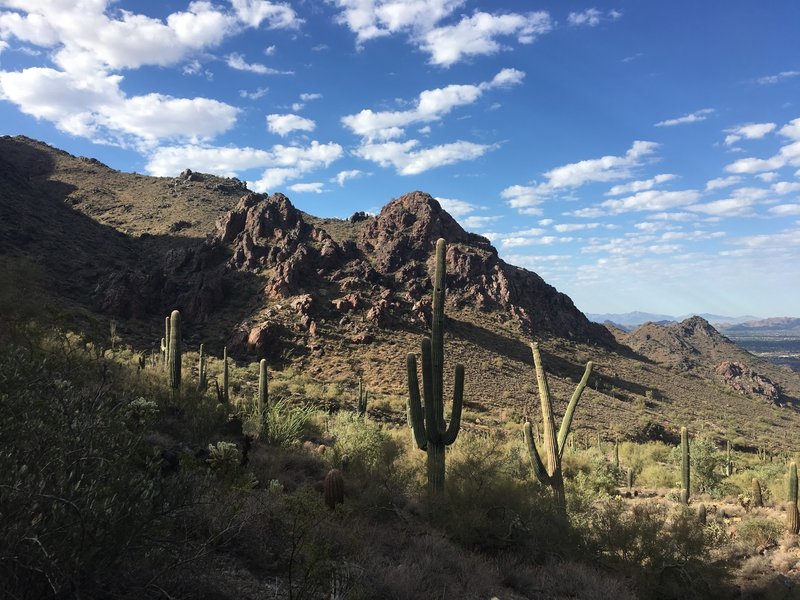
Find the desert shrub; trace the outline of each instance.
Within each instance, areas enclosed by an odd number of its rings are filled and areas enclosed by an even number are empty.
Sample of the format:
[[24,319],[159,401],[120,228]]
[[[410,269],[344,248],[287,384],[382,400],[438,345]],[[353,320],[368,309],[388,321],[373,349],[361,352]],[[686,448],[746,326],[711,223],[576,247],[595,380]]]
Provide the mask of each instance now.
[[741,521],[737,528],[737,537],[738,541],[745,545],[749,550],[754,551],[760,548],[776,545],[782,536],[783,530],[782,524],[774,519],[765,516],[755,515]]
[[[690,459],[693,492],[698,493],[706,492],[718,497],[720,493],[718,487],[724,476],[723,470],[724,456],[717,448],[713,440],[703,437],[696,437],[690,441]],[[675,447],[670,454],[670,461],[679,468],[681,461],[680,447]]]
[[[274,401],[270,401],[266,416],[267,440],[269,444],[284,447],[291,447],[299,445],[304,437],[308,435],[313,426],[313,422],[316,410],[314,406],[307,404],[294,404],[285,399],[279,399]],[[251,414],[253,418],[258,419],[256,407]]]
[[527,459],[520,454],[521,444],[516,440],[507,445],[499,434],[471,435],[462,433],[448,457],[446,492],[439,505],[434,505],[432,512],[435,524],[439,524],[451,539],[469,548],[492,553],[504,550],[523,553],[527,556],[558,550],[563,551],[576,545],[568,526],[557,513],[548,489],[531,480],[530,476],[518,477],[522,473],[528,474],[530,468],[524,464]]

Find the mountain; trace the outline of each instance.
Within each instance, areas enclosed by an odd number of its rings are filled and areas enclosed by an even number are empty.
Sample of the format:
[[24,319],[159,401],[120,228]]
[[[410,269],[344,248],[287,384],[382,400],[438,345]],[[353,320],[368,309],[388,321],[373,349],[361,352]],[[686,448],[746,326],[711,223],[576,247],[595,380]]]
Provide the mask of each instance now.
[[[619,340],[643,356],[657,363],[681,371],[688,372],[721,382],[737,392],[748,393],[764,398],[778,405],[782,405],[789,400],[782,392],[779,386],[768,377],[753,370],[749,365],[759,364],[764,366],[757,358],[717,331],[708,321],[697,315],[679,322],[662,325],[648,322],[629,333],[617,334]],[[795,404],[797,399],[790,399]]]
[[789,335],[800,336],[800,318],[788,317],[775,317],[765,319],[755,320],[734,324],[721,328],[726,334],[734,336],[755,335]]
[[637,326],[647,322],[666,322],[675,320],[674,316],[650,313],[638,311],[624,313],[587,313],[587,317],[591,320],[599,323],[610,322],[616,325],[626,327]]
[[[321,382],[348,383],[360,378],[386,403],[385,419],[403,423],[404,413],[388,408],[404,402],[406,353],[417,352],[430,318],[432,250],[438,237],[447,239],[447,309],[445,370],[462,361],[466,368],[465,428],[483,431],[495,424],[539,413],[529,342],[539,340],[559,412],[590,359],[596,365],[574,426],[588,435],[640,439],[675,434],[681,424],[714,422],[711,434],[776,446],[783,444],[770,432],[771,407],[750,383],[750,372],[767,378],[781,390],[781,406],[792,407],[800,395],[800,376],[764,362],[708,334],[714,343],[698,344],[708,323],[674,330],[660,345],[639,343],[639,333],[614,332],[587,319],[570,300],[534,273],[503,262],[487,239],[465,231],[431,196],[418,190],[389,201],[376,217],[357,213],[347,220],[315,217],[297,209],[284,194],[254,195],[241,181],[186,170],[174,179],[119,172],[90,158],[76,157],[26,137],[0,137],[0,276],[15,268],[25,286],[38,286],[46,304],[72,327],[107,337],[111,320],[124,343],[146,352],[156,347],[163,333],[164,315],[177,306],[183,313],[186,348],[204,344],[207,352],[220,356],[225,345],[239,364],[265,357],[273,369],[291,368]],[[726,361],[743,365],[726,371],[744,378],[739,390],[723,386],[715,368]],[[800,414],[790,407],[784,418],[800,427]]]

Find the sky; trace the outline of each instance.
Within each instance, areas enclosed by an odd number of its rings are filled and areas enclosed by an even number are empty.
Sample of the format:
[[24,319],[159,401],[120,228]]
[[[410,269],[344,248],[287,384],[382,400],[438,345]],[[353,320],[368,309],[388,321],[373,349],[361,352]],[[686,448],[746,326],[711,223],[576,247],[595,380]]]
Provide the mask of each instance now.
[[118,170],[171,177],[186,169],[243,179],[254,192],[284,192],[298,208],[316,215],[345,218],[357,211],[377,212],[392,198],[414,190],[429,192],[468,230],[489,237],[505,261],[535,271],[587,313],[642,311],[670,314],[712,313],[725,315],[800,316],[800,2],[795,0],[703,2],[680,0],[657,2],[411,0],[215,1],[0,0],[0,134],[27,135],[77,155],[93,157]]

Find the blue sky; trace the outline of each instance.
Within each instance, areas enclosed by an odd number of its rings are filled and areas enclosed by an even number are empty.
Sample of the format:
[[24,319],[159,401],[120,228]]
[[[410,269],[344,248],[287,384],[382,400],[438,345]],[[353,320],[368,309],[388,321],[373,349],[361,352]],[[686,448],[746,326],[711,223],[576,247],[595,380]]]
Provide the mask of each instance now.
[[800,317],[800,15],[797,0],[711,2],[480,2],[465,0],[334,0],[279,3],[261,0],[136,2],[99,0],[0,0],[0,133],[35,137],[77,155],[93,156],[117,169],[171,177],[186,168],[244,179],[254,191],[285,192],[299,208],[321,216],[346,217],[358,210],[376,211],[393,197],[415,189],[431,193],[469,230],[489,236],[505,260],[537,272],[587,312],[647,311],[671,314],[705,313]]

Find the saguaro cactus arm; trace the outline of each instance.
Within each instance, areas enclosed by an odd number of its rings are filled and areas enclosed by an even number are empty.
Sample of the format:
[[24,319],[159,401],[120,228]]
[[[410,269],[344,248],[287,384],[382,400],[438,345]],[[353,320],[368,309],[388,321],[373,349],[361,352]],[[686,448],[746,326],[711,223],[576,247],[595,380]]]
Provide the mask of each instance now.
[[523,429],[524,437],[534,472],[538,480],[544,484],[550,485],[550,477],[542,461],[536,446],[535,439],[530,422],[525,422]]
[[442,442],[446,445],[453,444],[460,430],[460,424],[463,405],[464,373],[464,365],[459,363],[455,369],[455,377],[453,401],[450,422],[446,430],[441,433]]
[[563,456],[566,440],[570,430],[575,409],[580,398],[587,384],[593,368],[593,362],[589,361],[586,365],[584,373],[571,398],[562,420],[561,426],[559,430],[558,439],[559,457]]
[[427,436],[425,428],[425,420],[420,397],[416,357],[412,352],[407,355],[407,369],[409,385],[409,397],[408,408],[409,424],[412,428],[415,441],[419,449],[423,450],[427,450]]

